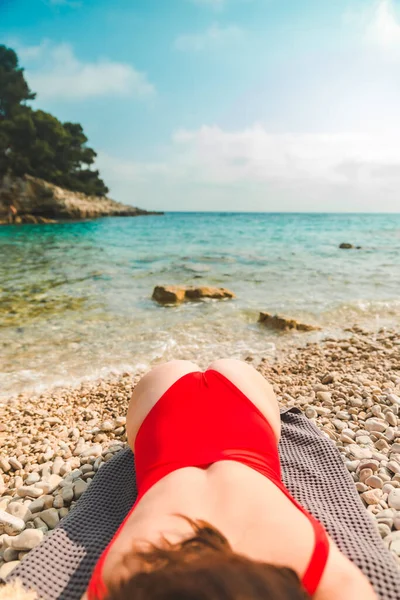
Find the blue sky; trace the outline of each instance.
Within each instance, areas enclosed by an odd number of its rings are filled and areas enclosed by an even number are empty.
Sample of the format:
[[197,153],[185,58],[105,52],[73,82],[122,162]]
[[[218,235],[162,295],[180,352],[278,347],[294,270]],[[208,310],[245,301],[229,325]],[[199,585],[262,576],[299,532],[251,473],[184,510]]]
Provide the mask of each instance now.
[[174,210],[400,211],[400,155],[398,143],[400,124],[400,0],[155,0],[0,0],[0,41],[16,48],[32,89],[38,93],[34,106],[50,111],[62,120],[82,122],[91,144],[98,153],[98,165],[115,199],[147,208]]

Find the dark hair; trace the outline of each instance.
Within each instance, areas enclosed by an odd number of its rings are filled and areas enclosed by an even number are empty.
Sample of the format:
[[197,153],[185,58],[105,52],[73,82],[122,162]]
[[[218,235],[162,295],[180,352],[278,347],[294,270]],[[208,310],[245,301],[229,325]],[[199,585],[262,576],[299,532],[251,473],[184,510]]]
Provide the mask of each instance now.
[[121,575],[116,582],[110,585],[107,600],[280,600],[309,600],[310,597],[302,587],[298,575],[290,568],[280,567],[254,560],[233,552],[226,538],[216,529],[202,520],[193,521],[185,517],[193,528],[194,535],[174,545],[164,539],[162,547],[151,546],[149,551],[131,552],[123,557],[121,563]]

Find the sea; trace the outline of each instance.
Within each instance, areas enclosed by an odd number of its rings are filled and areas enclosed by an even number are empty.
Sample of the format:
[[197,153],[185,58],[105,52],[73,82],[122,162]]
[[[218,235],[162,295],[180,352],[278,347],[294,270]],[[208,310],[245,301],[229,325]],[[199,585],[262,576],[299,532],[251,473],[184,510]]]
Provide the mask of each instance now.
[[[257,362],[262,357],[273,357],[283,348],[343,335],[345,329],[355,324],[374,331],[382,327],[400,327],[400,214],[170,213],[163,215],[102,219],[90,221],[0,227],[0,397],[6,397],[29,391],[39,392],[56,385],[75,385],[81,381],[127,372],[134,374],[145,371],[155,364],[176,358],[193,360],[203,369],[214,358],[234,357]],[[224,286],[234,292],[237,298],[229,301],[205,301],[162,308],[151,299],[154,286],[167,284]],[[279,334],[258,323],[259,311],[282,314],[322,327],[320,332]],[[361,248],[346,250],[338,248],[343,241]]]

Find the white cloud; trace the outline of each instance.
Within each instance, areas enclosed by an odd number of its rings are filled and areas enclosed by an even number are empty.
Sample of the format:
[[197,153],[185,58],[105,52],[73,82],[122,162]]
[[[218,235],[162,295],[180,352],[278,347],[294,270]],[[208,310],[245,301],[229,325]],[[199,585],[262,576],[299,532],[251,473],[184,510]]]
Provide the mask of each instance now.
[[155,93],[155,88],[148,80],[146,74],[138,71],[130,64],[116,62],[103,58],[93,62],[80,61],[75,55],[72,47],[68,44],[54,44],[46,40],[37,46],[25,47],[14,44],[22,63],[26,68],[26,76],[30,86],[38,95],[39,99],[58,99],[74,101],[92,97],[111,95],[134,96],[140,98],[149,97]]
[[127,201],[133,197],[149,206],[149,197],[155,208],[167,209],[172,206],[177,209],[212,210],[217,206],[221,210],[365,210],[374,209],[398,211],[400,191],[400,161],[396,136],[352,133],[318,134],[271,133],[263,125],[256,125],[239,131],[226,131],[216,126],[205,126],[193,131],[181,130],[174,133],[163,163],[144,163],[118,160],[104,155],[100,157],[99,165],[105,178],[121,199]]
[[345,13],[345,23],[355,26],[359,31],[364,42],[370,46],[384,54],[387,58],[396,59],[400,58],[400,16],[397,12],[395,4],[393,0],[375,0],[359,11],[350,10]]
[[198,52],[210,49],[220,48],[232,44],[236,43],[242,39],[244,35],[244,31],[239,27],[235,25],[230,25],[223,27],[216,23],[203,32],[188,34],[183,34],[177,37],[174,44],[176,49],[182,51],[193,51]]

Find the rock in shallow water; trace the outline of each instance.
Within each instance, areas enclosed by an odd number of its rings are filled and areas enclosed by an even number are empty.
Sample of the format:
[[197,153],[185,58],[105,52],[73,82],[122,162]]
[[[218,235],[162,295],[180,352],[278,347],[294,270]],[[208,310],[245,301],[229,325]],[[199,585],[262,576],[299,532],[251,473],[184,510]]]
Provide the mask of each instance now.
[[302,331],[315,331],[320,330],[320,327],[302,323],[294,319],[289,318],[281,315],[273,315],[269,313],[264,312],[260,312],[258,322],[272,329],[283,331],[295,330]]
[[234,293],[224,288],[204,287],[196,287],[174,286],[156,286],[153,291],[152,299],[162,305],[175,304],[179,304],[187,300],[198,300],[206,298],[216,299],[220,300],[225,299],[231,299],[235,297]]

